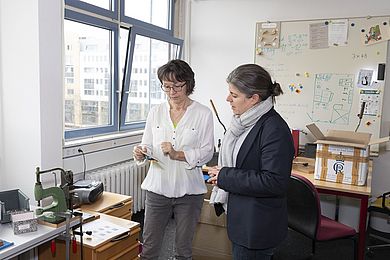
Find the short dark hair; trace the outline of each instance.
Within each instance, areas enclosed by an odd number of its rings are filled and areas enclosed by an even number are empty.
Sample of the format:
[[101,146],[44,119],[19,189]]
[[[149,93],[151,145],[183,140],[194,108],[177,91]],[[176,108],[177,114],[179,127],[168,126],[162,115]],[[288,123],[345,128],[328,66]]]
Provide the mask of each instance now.
[[170,61],[158,69],[157,74],[161,84],[163,80],[186,82],[186,92],[187,96],[193,93],[195,86],[195,78],[194,80],[195,75],[193,71],[189,65],[184,61],[182,60],[176,59]]
[[249,97],[255,95],[253,94],[258,94],[262,100],[266,100],[270,96],[274,97],[284,93],[283,92],[278,82],[272,82],[270,74],[266,70],[260,66],[256,64],[245,64],[238,67],[231,72],[226,79],[227,83],[232,84],[241,92],[245,94]]

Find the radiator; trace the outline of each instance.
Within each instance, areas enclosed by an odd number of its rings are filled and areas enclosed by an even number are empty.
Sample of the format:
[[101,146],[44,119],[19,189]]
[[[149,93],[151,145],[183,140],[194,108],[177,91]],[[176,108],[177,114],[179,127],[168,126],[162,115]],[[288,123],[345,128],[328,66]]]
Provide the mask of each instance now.
[[141,190],[141,184],[145,177],[149,167],[149,164],[145,164],[140,166],[133,161],[124,162],[97,169],[87,173],[86,176],[87,179],[97,180],[102,182],[104,186],[104,190],[110,192],[131,196],[133,200],[132,210],[134,214],[135,213],[145,208],[145,202],[146,192],[143,190]]

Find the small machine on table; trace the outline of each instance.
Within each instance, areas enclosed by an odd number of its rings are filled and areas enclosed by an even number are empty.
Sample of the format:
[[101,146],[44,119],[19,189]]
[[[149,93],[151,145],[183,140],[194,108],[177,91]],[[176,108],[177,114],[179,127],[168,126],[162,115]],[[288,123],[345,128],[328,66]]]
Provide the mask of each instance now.
[[[65,219],[57,214],[68,211],[72,212],[74,207],[83,204],[88,204],[97,200],[103,194],[103,185],[100,181],[86,180],[80,180],[73,183],[73,172],[69,170],[67,171],[61,168],[54,168],[47,170],[41,171],[39,167],[36,168],[36,181],[34,191],[35,199],[37,200],[39,208],[36,211],[37,215],[42,215],[44,221],[51,223],[60,223]],[[41,180],[41,174],[52,173],[55,177],[55,186],[46,188],[43,188]],[[41,200],[52,197],[52,204],[40,208]],[[61,184],[57,187],[56,175],[56,171],[60,173]]]
[[[72,171],[66,171],[61,168],[55,168],[47,170],[41,171],[38,166],[36,169],[36,181],[34,189],[35,200],[38,202],[38,207],[36,211],[37,216],[42,220],[51,223],[57,224],[64,221],[64,219],[60,213],[65,213],[69,211],[69,214],[72,210],[72,199],[70,193],[70,189],[73,184],[73,175]],[[41,180],[41,175],[46,173],[50,173],[55,174],[55,171],[60,171],[61,177],[61,183],[58,187],[55,180],[55,186],[46,188],[43,188]],[[52,204],[42,207],[41,206],[41,200],[52,197]]]
[[[70,221],[73,216],[80,218],[80,224],[73,227],[73,235],[80,235],[81,247],[82,248],[83,235],[82,226],[82,213],[75,212],[73,211],[74,205],[79,205],[83,203],[89,203],[93,202],[99,198],[103,191],[103,186],[101,182],[85,180],[82,181],[78,184],[73,182],[73,173],[69,170],[67,171],[61,168],[54,168],[42,171],[37,166],[36,171],[36,181],[34,189],[34,193],[35,199],[38,203],[38,207],[36,210],[36,214],[43,223],[55,224],[59,224],[65,221],[66,227],[65,234],[59,237],[66,241],[66,259],[69,259],[69,253],[71,236],[70,227]],[[55,177],[55,186],[46,188],[43,188],[41,180],[41,174],[52,173]],[[51,198],[52,200],[51,204],[41,207],[41,201],[46,198]],[[57,187],[56,172],[60,172],[61,183]],[[55,250],[55,242],[52,240],[52,254]],[[83,259],[83,251],[81,248],[81,259]],[[78,227],[81,231],[75,231]]]

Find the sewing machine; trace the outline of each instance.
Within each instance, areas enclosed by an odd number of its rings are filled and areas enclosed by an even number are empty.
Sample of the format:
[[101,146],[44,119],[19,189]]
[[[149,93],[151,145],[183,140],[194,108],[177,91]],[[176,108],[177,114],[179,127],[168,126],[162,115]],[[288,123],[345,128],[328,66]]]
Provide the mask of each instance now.
[[[34,189],[35,200],[37,200],[39,208],[36,209],[37,216],[41,216],[42,220],[52,223],[58,223],[64,221],[64,218],[59,215],[72,209],[72,197],[70,191],[72,189],[73,181],[73,175],[72,171],[66,171],[61,168],[54,168],[47,170],[41,171],[38,166],[36,169],[36,181]],[[55,180],[55,186],[46,188],[43,188],[41,181],[41,175],[46,173],[50,173],[55,174],[55,171],[59,171],[61,175],[61,183],[58,187]],[[41,207],[41,200],[49,197],[53,198],[51,204],[43,207]]]

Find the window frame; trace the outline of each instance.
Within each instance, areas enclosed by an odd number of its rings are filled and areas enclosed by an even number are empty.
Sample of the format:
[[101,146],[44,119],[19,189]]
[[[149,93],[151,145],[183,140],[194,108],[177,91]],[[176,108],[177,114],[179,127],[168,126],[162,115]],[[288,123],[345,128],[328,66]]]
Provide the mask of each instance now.
[[[65,4],[69,6],[88,11],[89,12],[113,19],[117,19],[118,15],[118,6],[119,0],[111,0],[113,3],[113,10],[110,10],[97,6],[84,2],[80,0],[65,0]],[[65,5],[65,10],[67,10],[66,7]]]
[[173,0],[170,0],[169,3],[168,25],[168,29],[149,23],[130,17],[125,15],[125,4],[126,6],[125,0],[120,0],[121,9],[120,12],[120,18],[122,22],[129,24],[136,28],[140,27],[157,33],[166,34],[173,36],[174,12],[174,7]]
[[[163,41],[172,44],[177,45],[179,49],[179,53],[178,56],[181,57],[182,53],[183,40],[174,37],[159,33],[153,32],[143,28],[139,27],[135,27],[130,30],[128,43],[130,43],[127,48],[127,52],[126,57],[124,78],[122,82],[122,95],[120,111],[120,130],[136,130],[145,127],[145,120],[128,124],[126,124],[126,114],[129,94],[130,94],[129,90],[130,82],[132,71],[132,67],[134,54],[135,42],[137,35],[147,37],[151,39]],[[149,86],[149,109],[150,107],[150,84]],[[149,75],[149,79],[152,72],[150,70]]]
[[[113,11],[78,0],[65,0],[65,11],[64,20],[68,20],[93,26],[112,31],[111,46],[111,77],[112,91],[110,100],[112,105],[111,108],[111,118],[110,125],[104,126],[97,126],[85,128],[64,130],[64,135],[65,141],[76,139],[89,138],[96,135],[112,134],[141,129],[144,128],[146,119],[138,122],[130,123],[125,123],[127,107],[127,103],[129,95],[129,86],[131,75],[135,41],[137,35],[142,36],[176,45],[179,51],[177,58],[181,58],[184,41],[173,36],[174,0],[169,0],[168,29],[130,17],[125,16],[125,0],[111,0]],[[125,59],[122,83],[120,86],[119,70],[122,69],[119,64],[120,44],[120,39],[119,39],[121,28],[128,30],[127,48],[123,57]],[[152,72],[149,70],[149,79]],[[150,94],[149,96],[149,107],[150,105]],[[119,12],[119,6],[121,7]]]
[[104,20],[84,14],[67,9],[65,11],[65,20],[68,20],[94,26],[111,31],[112,35],[113,35],[111,40],[112,48],[111,72],[112,91],[111,98],[109,98],[112,105],[110,114],[111,118],[110,124],[106,126],[101,126],[69,130],[65,130],[65,140],[70,139],[90,136],[113,132],[119,131],[118,116],[117,117],[118,105],[118,92],[119,88],[118,79],[119,57],[118,55],[119,51],[119,33],[118,24]]

